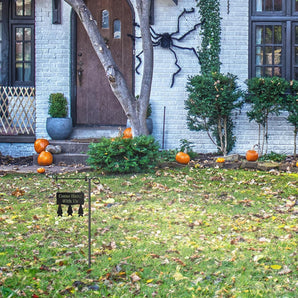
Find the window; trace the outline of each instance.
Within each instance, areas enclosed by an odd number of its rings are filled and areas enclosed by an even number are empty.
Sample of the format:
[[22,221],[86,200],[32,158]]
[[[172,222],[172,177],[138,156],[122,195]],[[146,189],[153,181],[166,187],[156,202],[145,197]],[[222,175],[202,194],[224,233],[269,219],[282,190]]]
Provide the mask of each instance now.
[[0,83],[2,84],[16,86],[34,86],[34,38],[34,0],[16,0],[12,1],[4,0],[0,0]]
[[298,80],[298,24],[297,20],[298,10],[298,0],[251,0],[251,14],[250,18],[251,26],[250,43],[251,47],[250,64],[250,77],[273,76],[283,77],[289,80],[294,79]]
[[109,29],[109,11],[105,10],[103,10],[101,14],[101,25],[102,29]]
[[115,39],[120,39],[121,37],[121,21],[119,20],[114,20],[114,34],[113,34]]

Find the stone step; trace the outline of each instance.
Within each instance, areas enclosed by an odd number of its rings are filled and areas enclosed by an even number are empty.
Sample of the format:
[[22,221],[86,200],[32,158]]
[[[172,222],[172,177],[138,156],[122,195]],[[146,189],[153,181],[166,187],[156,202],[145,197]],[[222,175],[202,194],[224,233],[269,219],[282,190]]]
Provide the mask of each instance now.
[[117,137],[119,133],[119,131],[123,132],[126,127],[124,126],[99,126],[95,127],[74,127],[72,133],[70,137],[71,139],[75,139],[96,138],[100,138],[104,137],[108,138]]
[[[78,165],[82,164],[83,165],[87,165],[86,161],[88,157],[88,155],[87,154],[71,153],[61,153],[59,154],[53,154],[53,164],[58,165]],[[33,162],[35,165],[39,164],[37,162],[38,154],[35,154],[33,157]]]
[[76,153],[80,154],[85,153],[88,151],[88,147],[91,142],[96,142],[99,140],[95,139],[85,139],[80,141],[72,140],[50,140],[50,145],[59,146],[61,146],[62,151],[60,152],[63,153]]

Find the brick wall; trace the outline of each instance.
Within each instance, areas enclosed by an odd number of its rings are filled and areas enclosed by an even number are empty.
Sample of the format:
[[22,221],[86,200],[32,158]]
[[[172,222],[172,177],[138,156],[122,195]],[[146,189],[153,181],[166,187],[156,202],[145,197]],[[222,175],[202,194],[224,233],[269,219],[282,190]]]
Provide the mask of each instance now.
[[43,137],[48,137],[46,130],[46,125],[45,120],[48,116],[48,98],[51,93],[62,92],[70,101],[70,14],[70,6],[63,1],[61,1],[62,5],[62,24],[52,24],[52,1],[36,0],[36,11],[35,9],[36,17],[35,29],[36,45],[36,116],[36,135],[38,138]]

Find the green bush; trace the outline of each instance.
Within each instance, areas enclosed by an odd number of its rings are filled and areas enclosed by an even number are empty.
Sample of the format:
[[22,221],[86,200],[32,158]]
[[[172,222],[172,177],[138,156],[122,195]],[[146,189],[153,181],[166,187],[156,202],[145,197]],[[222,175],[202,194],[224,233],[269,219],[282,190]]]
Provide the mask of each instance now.
[[67,107],[67,100],[64,95],[65,94],[59,93],[51,93],[49,99],[49,115],[54,118],[65,118],[67,115],[68,108]]
[[189,78],[187,84],[188,98],[185,102],[185,108],[188,112],[187,119],[187,124],[190,130],[202,131],[202,130],[207,132],[208,136],[220,152],[225,155],[232,150],[235,143],[235,138],[233,135],[233,123],[231,118],[232,112],[236,109],[240,109],[242,105],[240,98],[243,94],[237,83],[237,77],[229,73],[227,75],[215,72],[207,75],[197,75]]
[[154,168],[158,160],[158,155],[159,145],[152,136],[141,136],[131,139],[124,139],[119,137],[114,139],[103,138],[100,143],[92,143],[89,145],[88,158],[87,163],[93,168],[102,170],[106,172],[115,173],[123,173],[142,172],[142,171]]

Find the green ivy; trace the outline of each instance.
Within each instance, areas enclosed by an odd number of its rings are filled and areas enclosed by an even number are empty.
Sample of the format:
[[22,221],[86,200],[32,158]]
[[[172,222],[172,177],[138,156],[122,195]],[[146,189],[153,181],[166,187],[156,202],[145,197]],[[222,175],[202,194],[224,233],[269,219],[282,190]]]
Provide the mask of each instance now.
[[219,59],[221,48],[221,26],[220,9],[220,5],[219,0],[197,0],[200,14],[202,20],[204,21],[201,27],[201,33],[202,38],[201,47],[198,53],[201,66],[201,73],[206,74],[212,72],[220,72],[220,57]]

